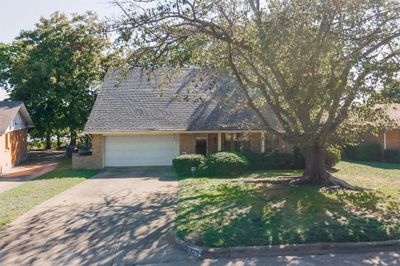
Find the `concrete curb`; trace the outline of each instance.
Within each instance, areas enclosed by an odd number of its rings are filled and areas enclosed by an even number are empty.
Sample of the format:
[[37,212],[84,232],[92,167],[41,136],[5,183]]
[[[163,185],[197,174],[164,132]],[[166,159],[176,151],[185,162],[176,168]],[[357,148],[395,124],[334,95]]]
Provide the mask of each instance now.
[[175,244],[180,248],[187,252],[188,255],[200,258],[235,258],[259,256],[279,256],[290,255],[294,256],[309,255],[317,255],[333,253],[350,253],[357,252],[380,251],[388,251],[400,249],[400,240],[377,241],[363,242],[340,242],[324,243],[296,244],[261,246],[251,246],[220,248],[209,248],[195,245],[178,237],[174,231],[170,234]]

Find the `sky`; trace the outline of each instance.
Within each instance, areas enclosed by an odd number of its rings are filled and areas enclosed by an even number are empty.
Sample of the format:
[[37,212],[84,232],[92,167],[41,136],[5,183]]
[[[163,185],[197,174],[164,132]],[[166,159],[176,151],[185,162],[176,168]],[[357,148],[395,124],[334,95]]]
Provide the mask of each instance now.
[[[100,18],[110,18],[117,17],[121,10],[111,4],[109,0],[0,0],[0,42],[9,43],[23,30],[31,30],[38,21],[40,17],[49,17],[53,12],[60,11],[68,14],[75,13],[82,13],[88,10],[91,10],[96,12]],[[6,92],[0,88],[0,100],[6,98]]]

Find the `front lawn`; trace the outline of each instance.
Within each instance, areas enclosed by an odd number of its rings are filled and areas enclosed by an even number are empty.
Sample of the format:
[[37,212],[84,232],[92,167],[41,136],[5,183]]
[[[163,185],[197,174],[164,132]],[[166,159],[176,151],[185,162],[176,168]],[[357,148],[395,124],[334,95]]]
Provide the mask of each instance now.
[[[178,203],[176,223],[176,231],[179,236],[200,245],[215,247],[300,243],[323,242],[356,241],[386,240],[400,237],[400,164],[341,162],[337,165],[338,171],[335,175],[357,185],[374,189],[373,191],[355,192],[341,190],[337,191],[323,191],[313,187],[292,187],[274,182],[262,183],[243,182],[250,177],[228,179],[208,178],[191,178],[180,181],[180,189],[178,193]],[[274,181],[282,180],[290,176],[300,175],[300,171],[266,171],[251,174],[250,179],[256,179],[261,178]]]
[[57,167],[52,171],[36,178],[10,190],[0,193],[0,228],[9,223],[27,211],[59,193],[81,182],[87,178],[93,176],[97,172],[94,170],[71,170],[71,160],[66,159],[62,159]]

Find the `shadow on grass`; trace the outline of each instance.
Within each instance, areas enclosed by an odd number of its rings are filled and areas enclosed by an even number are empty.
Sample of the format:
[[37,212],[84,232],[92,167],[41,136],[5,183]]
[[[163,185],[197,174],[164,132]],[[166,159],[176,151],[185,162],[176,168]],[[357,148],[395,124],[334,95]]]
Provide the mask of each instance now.
[[179,198],[176,224],[178,235],[199,244],[212,247],[279,244],[325,242],[385,240],[400,237],[400,213],[398,204],[389,200],[385,195],[377,192],[350,192],[346,191],[322,192],[313,187],[263,186],[247,186],[231,184],[210,186],[208,190],[204,187],[196,191],[194,196]]
[[297,177],[301,175],[303,171],[304,170],[296,169],[275,169],[273,170],[253,170],[246,172],[246,173],[234,176],[199,176],[195,177],[189,176],[178,176],[179,180],[183,180],[192,178],[201,179],[206,178],[210,180],[226,180],[230,179],[249,178],[265,178],[274,177],[272,178],[281,177]]

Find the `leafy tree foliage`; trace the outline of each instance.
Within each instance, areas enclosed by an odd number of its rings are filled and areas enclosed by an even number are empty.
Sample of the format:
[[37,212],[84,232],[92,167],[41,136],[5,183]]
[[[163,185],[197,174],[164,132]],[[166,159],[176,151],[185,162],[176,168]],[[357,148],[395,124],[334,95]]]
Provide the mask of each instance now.
[[31,31],[23,31],[11,45],[0,45],[0,55],[2,59],[0,64],[0,79],[1,85],[5,86],[12,99],[24,101],[31,115],[35,125],[34,136],[45,137],[47,142],[46,146],[50,149],[50,137],[63,131],[68,130],[71,136],[71,145],[75,144],[77,132],[83,128],[96,97],[96,82],[102,79],[110,63],[111,53],[105,55],[109,46],[105,25],[99,21],[94,13],[89,12],[83,15],[74,15],[70,18],[61,13],[54,13],[49,19],[41,18],[35,29]]
[[[337,185],[353,189],[349,184],[332,176],[325,168],[322,149],[328,145],[337,144],[346,136],[360,131],[361,126],[369,125],[379,118],[368,103],[376,93],[376,88],[384,83],[387,72],[398,71],[399,67],[393,60],[399,53],[400,21],[400,5],[398,0],[325,0],[321,1],[275,0],[185,0],[149,1],[146,6],[141,5],[141,1],[115,1],[123,10],[125,15],[114,25],[120,33],[120,40],[135,51],[130,59],[132,65],[142,64],[144,59],[152,65],[168,64],[177,65],[202,66],[233,77],[244,94],[244,101],[259,117],[265,126],[291,143],[300,144],[306,160],[306,166],[303,177],[295,181],[296,184],[307,183],[325,186]],[[272,126],[267,117],[272,112],[280,124],[280,130]]]
[[398,78],[391,78],[384,86],[383,90],[381,92],[380,96],[386,101],[393,103],[400,103],[400,79]]

